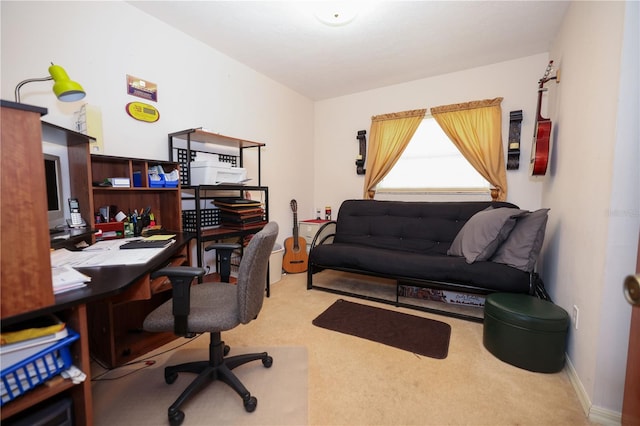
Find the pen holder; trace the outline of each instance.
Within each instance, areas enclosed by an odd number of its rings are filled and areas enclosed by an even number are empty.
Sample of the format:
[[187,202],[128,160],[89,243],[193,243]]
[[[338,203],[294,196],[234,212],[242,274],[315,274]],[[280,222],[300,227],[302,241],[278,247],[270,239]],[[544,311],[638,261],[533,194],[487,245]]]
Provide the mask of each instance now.
[[142,216],[137,219],[137,220],[134,224],[134,236],[138,237],[142,235],[142,232],[144,228],[149,226],[151,222],[149,216]]
[[144,228],[143,220],[141,219],[139,220],[137,220],[134,224],[134,236],[137,237],[141,236],[143,228]]

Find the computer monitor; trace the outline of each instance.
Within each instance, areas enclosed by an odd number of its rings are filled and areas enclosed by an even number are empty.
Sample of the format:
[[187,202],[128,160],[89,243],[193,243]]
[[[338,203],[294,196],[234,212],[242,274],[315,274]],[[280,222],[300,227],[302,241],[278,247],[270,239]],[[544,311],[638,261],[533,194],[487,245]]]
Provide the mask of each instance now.
[[64,210],[62,184],[61,162],[59,156],[44,153],[44,161],[46,188],[48,212],[48,216],[49,230],[64,225]]

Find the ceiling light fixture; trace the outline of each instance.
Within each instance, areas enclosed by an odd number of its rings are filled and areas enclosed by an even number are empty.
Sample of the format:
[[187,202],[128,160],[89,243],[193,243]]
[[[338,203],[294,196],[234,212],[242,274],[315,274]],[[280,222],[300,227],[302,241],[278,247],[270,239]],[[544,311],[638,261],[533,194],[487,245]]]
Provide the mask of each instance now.
[[356,17],[358,13],[358,8],[356,2],[319,2],[314,5],[313,12],[314,16],[322,23],[331,26],[340,26],[345,25],[353,21]]
[[87,95],[80,84],[70,79],[66,72],[61,66],[55,65],[52,63],[48,70],[50,75],[42,78],[32,78],[21,81],[15,88],[15,99],[17,103],[20,103],[20,90],[22,86],[28,83],[39,81],[45,81],[54,80],[53,91],[59,100],[65,102],[72,102],[82,99]]

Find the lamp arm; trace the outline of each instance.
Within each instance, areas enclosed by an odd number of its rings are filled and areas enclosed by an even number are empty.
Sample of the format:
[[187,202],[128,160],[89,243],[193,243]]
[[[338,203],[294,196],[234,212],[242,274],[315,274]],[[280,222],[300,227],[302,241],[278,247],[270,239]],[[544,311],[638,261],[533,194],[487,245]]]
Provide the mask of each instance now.
[[26,84],[32,82],[53,80],[53,76],[46,76],[48,77],[38,78],[33,78],[24,80],[19,83],[18,84],[15,89],[15,99],[17,103],[20,103],[20,94],[19,92],[21,87]]

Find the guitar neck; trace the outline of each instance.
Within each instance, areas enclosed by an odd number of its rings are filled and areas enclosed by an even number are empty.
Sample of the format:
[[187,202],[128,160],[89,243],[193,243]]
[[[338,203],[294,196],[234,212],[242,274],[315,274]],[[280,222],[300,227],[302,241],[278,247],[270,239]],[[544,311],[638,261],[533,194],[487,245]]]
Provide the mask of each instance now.
[[297,242],[298,238],[298,227],[297,214],[295,211],[293,214],[293,236],[295,241]]
[[298,224],[297,215],[297,210],[293,210],[293,246],[294,250],[298,251],[300,247],[299,240]]
[[547,89],[544,88],[544,84],[549,81],[558,79],[556,76],[550,77],[549,78],[549,74],[552,70],[553,60],[550,60],[544,75],[539,81],[539,85],[538,92],[539,93],[537,106],[536,119],[538,121],[545,121],[549,119],[542,117],[541,113],[542,97],[543,94]]
[[545,89],[543,89],[543,84],[544,83],[540,82],[538,90],[538,98],[536,114],[536,119],[537,121],[544,120],[544,119],[541,114],[541,110],[543,91],[544,93]]

